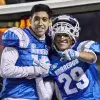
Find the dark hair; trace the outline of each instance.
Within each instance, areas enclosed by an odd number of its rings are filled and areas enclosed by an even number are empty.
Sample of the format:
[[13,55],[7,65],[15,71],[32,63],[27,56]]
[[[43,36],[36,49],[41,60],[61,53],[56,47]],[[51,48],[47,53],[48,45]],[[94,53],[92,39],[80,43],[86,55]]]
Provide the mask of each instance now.
[[38,5],[34,5],[31,10],[31,18],[33,16],[35,12],[45,11],[49,16],[49,18],[51,18],[53,13],[51,9],[48,5],[42,4],[36,4]]

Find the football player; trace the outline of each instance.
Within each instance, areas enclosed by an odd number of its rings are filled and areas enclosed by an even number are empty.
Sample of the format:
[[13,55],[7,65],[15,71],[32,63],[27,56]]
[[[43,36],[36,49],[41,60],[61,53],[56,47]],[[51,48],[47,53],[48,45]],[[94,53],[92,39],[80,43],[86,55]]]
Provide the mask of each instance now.
[[[38,62],[42,61],[42,64],[44,67],[43,63],[44,63],[46,68],[49,67],[50,63],[48,56],[49,45],[48,44],[49,38],[46,37],[47,32],[48,34],[52,12],[48,5],[42,4],[37,4],[32,7],[31,14],[30,23],[32,25],[28,28],[20,29],[22,28],[14,27],[9,29],[3,34],[2,41],[3,46],[5,46],[5,47],[2,53],[1,60],[1,65],[0,67],[1,75],[3,78],[3,87],[1,95],[2,100],[50,100],[52,93],[51,84],[48,79],[47,82],[43,82],[42,78],[36,78],[36,83],[34,77],[37,77],[41,75],[42,74],[46,73],[46,70],[42,68],[40,64]],[[37,94],[37,89],[41,89],[39,91],[40,93],[42,89],[44,90],[41,94],[45,93],[43,94],[45,95],[41,95],[39,99],[39,97]],[[49,89],[47,89],[47,92],[45,87],[49,87]],[[37,88],[35,87],[38,86]]]
[[[96,62],[97,58],[96,54],[100,54],[100,45],[97,43],[93,41],[88,41],[78,42],[79,33],[80,29],[79,23],[77,19],[69,15],[60,15],[53,20],[52,32],[53,48],[50,54],[50,59],[52,64],[53,64],[51,68],[50,69],[50,74],[54,79],[56,83],[57,89],[58,89],[57,92],[59,100],[100,100],[100,89],[98,83],[97,69]],[[58,92],[59,89],[60,92]]]

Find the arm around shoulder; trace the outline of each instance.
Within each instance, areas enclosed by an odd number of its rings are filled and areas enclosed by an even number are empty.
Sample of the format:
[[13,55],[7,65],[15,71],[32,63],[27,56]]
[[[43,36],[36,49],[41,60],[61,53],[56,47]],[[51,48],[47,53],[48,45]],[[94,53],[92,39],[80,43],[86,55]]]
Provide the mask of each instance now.
[[95,53],[94,52],[90,50],[85,50],[87,51],[80,51],[79,53],[79,57],[77,58],[85,62],[90,63],[95,63],[97,61],[97,57]]

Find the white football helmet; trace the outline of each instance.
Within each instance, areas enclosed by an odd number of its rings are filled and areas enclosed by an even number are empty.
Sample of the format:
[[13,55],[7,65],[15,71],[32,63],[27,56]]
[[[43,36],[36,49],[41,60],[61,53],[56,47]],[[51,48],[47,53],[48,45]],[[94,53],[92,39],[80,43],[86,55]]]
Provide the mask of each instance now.
[[52,35],[51,33],[52,39],[54,39],[56,34],[65,33],[71,36],[72,36],[73,39],[76,43],[78,36],[79,38],[79,29],[80,31],[79,23],[76,18],[73,17],[68,15],[61,15],[55,18],[54,19],[52,23]]

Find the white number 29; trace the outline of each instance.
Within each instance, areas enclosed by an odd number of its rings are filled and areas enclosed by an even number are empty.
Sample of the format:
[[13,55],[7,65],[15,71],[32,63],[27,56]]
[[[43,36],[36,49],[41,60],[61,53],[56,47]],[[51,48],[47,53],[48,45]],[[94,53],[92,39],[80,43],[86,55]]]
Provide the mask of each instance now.
[[[87,77],[84,73],[83,69],[80,67],[76,67],[72,69],[70,73],[70,75],[65,73],[62,73],[60,76],[59,74],[58,81],[61,83],[65,82],[63,81],[66,80],[66,82],[64,86],[64,89],[67,95],[68,95],[78,92],[78,89],[82,89],[86,88],[89,84],[89,81]],[[76,87],[70,88],[70,83],[71,85],[72,80],[76,81]]]

